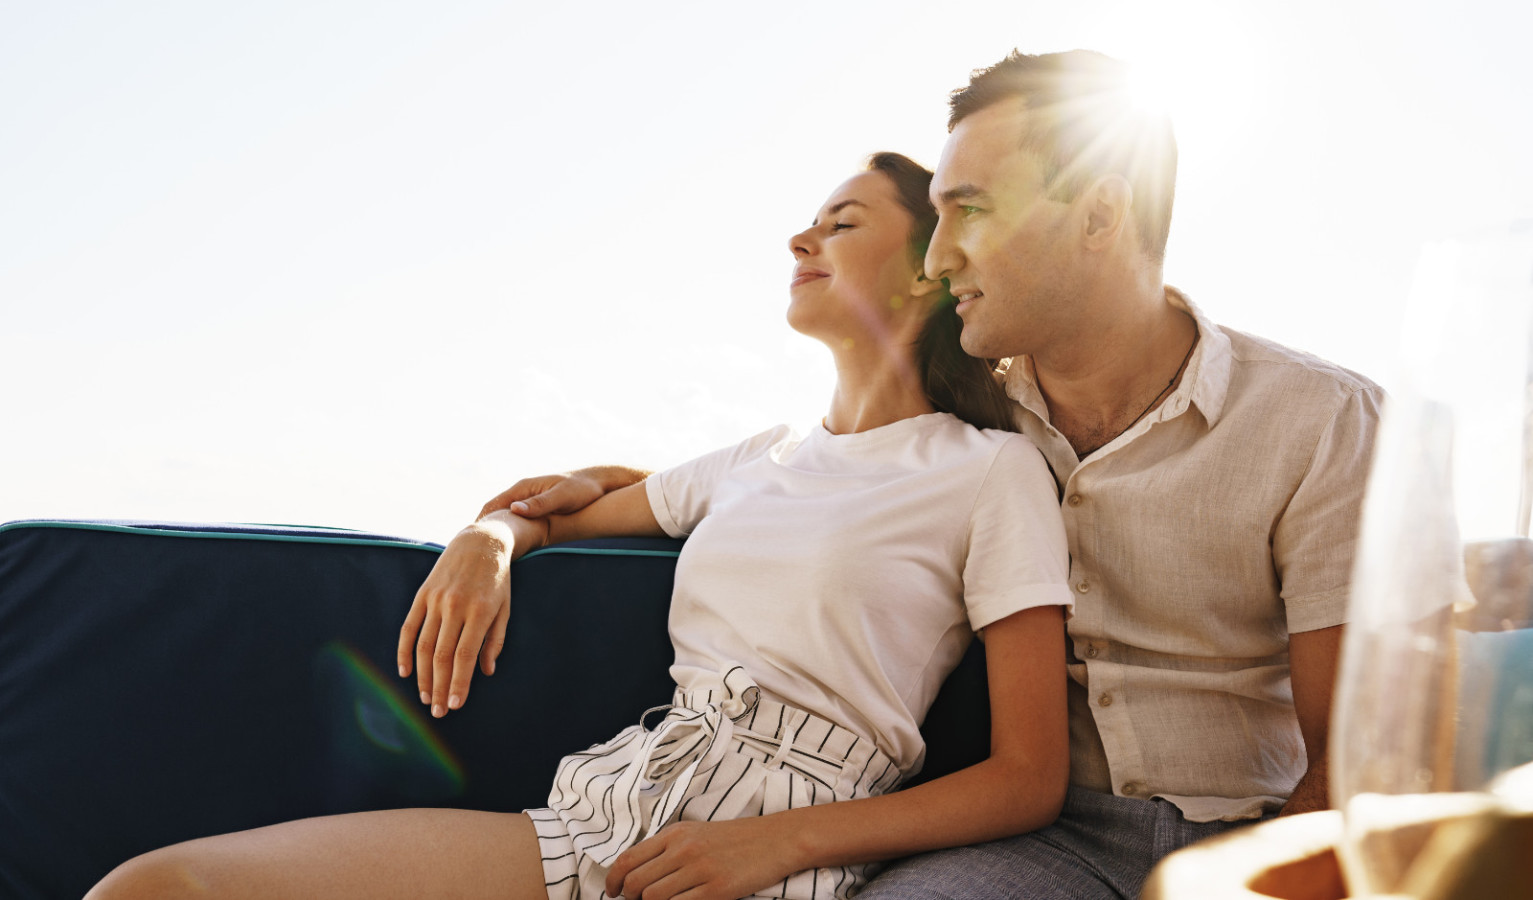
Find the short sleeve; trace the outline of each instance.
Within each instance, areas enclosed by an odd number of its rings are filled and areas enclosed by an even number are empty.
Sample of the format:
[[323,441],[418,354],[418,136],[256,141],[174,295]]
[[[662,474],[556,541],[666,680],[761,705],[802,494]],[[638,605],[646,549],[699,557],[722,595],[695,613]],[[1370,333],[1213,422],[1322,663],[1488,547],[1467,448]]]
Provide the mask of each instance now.
[[1022,435],[1010,435],[996,455],[978,493],[971,516],[968,548],[963,571],[964,598],[971,627],[976,631],[1018,611],[1044,605],[1074,606],[1068,583],[1068,550],[1055,481],[1038,449]]
[[708,512],[715,488],[728,473],[743,463],[768,453],[772,447],[793,435],[788,425],[780,425],[733,446],[721,449],[649,476],[645,483],[647,497],[656,520],[665,533],[674,538],[687,537]]
[[1345,623],[1350,582],[1359,536],[1361,511],[1384,392],[1376,386],[1352,390],[1321,433],[1308,468],[1274,530],[1272,552],[1290,633],[1305,632]]

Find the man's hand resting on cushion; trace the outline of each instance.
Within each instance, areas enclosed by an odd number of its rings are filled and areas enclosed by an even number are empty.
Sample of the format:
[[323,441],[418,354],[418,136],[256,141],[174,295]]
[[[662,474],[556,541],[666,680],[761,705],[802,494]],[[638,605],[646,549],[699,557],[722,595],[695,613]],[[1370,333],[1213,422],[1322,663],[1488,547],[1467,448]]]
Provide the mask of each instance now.
[[397,654],[400,676],[407,677],[415,671],[422,702],[429,705],[433,716],[440,717],[466,703],[476,659],[485,675],[491,675],[505,642],[510,610],[510,565],[516,558],[547,543],[549,528],[546,521],[534,521],[503,511],[485,516],[462,531],[449,543],[417,594],[401,629]]
[[496,511],[508,510],[520,516],[535,518],[556,514],[569,514],[581,510],[607,493],[643,480],[649,473],[640,470],[618,466],[595,466],[564,473],[522,479],[486,503],[480,511],[480,519]]

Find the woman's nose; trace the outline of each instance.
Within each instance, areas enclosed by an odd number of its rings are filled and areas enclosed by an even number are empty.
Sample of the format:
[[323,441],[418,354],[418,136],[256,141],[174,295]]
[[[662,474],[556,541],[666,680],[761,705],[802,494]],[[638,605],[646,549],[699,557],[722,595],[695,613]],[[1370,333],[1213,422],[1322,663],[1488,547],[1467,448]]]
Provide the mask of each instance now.
[[792,236],[789,240],[789,251],[795,258],[813,254],[813,240],[809,229]]

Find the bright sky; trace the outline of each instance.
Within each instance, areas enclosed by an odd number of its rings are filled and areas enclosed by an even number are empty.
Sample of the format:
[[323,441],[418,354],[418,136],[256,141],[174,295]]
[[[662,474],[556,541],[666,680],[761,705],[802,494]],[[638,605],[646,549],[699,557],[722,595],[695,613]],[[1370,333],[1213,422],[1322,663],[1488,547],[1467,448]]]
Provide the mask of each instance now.
[[1219,321],[1306,349],[1386,380],[1422,243],[1533,216],[1533,6],[1509,2],[1179,2],[891,0],[818,4],[405,2],[330,0],[249,4],[82,2],[0,5],[0,503],[0,517],[126,517],[323,524],[444,541],[490,496],[519,477],[607,460],[663,467],[778,423],[821,416],[832,384],[827,354],[782,323],[790,259],[785,242],[871,150],[895,149],[933,165],[942,146],[946,93],[1015,46],[1032,53],[1089,46],[1158,70],[1178,119],[1182,167],[1166,275]]

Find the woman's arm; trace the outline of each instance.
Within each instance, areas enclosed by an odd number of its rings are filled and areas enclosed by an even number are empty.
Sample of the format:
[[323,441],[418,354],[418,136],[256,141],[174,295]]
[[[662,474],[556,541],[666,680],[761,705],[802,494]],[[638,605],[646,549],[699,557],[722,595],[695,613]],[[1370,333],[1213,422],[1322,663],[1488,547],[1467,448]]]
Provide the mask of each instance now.
[[397,659],[401,678],[415,672],[422,703],[430,705],[433,716],[440,717],[466,702],[476,659],[485,675],[493,674],[497,657],[503,648],[510,609],[510,564],[532,550],[555,543],[583,538],[626,536],[662,536],[641,482],[605,495],[578,512],[539,519],[524,518],[503,510],[489,513],[460,532],[448,545],[415,597],[400,632]]
[[992,750],[987,760],[931,782],[883,796],[791,810],[767,816],[722,822],[674,824],[619,856],[609,874],[605,890],[612,896],[663,898],[694,888],[688,900],[745,896],[808,868],[876,861],[932,849],[986,841],[1042,827],[1056,819],[1064,800],[1069,771],[1064,624],[1060,606],[1044,606],[1018,612],[985,628],[987,664],[992,715]]

